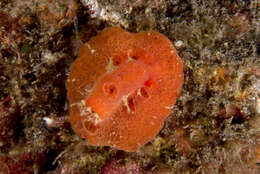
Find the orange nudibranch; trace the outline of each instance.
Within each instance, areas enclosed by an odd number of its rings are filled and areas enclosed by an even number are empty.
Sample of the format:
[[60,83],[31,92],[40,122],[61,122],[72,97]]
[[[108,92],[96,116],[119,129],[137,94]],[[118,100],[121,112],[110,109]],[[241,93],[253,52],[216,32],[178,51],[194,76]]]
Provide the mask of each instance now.
[[85,138],[90,145],[101,146],[109,146],[126,151],[135,151],[144,145],[156,136],[162,127],[165,120],[171,111],[181,90],[184,78],[182,61],[178,55],[170,40],[163,35],[155,31],[148,31],[137,33],[129,33],[119,27],[111,27],[105,29],[87,43],[83,45],[80,50],[79,55],[72,65],[69,79],[67,83],[68,97],[70,104],[70,122],[74,130],[81,138]]

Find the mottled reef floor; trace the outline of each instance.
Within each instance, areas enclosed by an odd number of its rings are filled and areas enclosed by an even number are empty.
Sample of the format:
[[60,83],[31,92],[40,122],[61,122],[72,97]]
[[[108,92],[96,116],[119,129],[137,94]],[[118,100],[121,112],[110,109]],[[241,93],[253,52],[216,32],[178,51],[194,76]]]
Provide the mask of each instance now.
[[[260,2],[256,0],[160,0],[127,0],[121,1],[99,0],[0,0],[0,173],[12,173],[83,174],[87,173],[118,174],[126,173],[143,174],[193,173],[204,174],[228,174],[232,173],[241,174],[260,174]],[[129,153],[106,147],[94,147],[89,145],[75,134],[71,128],[69,118],[66,84],[72,62],[76,59],[80,46],[106,27],[119,25],[129,32],[137,32],[151,30],[157,31],[168,37],[173,43],[183,61],[185,77],[183,88],[175,106],[165,123],[164,127],[154,139],[136,152]]]

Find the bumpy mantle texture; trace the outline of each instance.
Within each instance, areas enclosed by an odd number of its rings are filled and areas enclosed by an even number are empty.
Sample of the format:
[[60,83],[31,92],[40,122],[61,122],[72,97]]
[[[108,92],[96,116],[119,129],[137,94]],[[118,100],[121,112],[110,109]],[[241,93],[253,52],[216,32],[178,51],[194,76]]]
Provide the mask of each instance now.
[[112,27],[105,29],[83,46],[80,50],[79,56],[72,65],[70,76],[67,84],[69,103],[70,101],[70,120],[72,127],[79,136],[87,140],[89,144],[97,146],[109,146],[126,151],[135,151],[155,137],[162,127],[165,120],[170,113],[173,106],[181,90],[184,78],[181,60],[169,39],[157,32],[153,31],[140,32],[136,34],[127,32],[119,27]]

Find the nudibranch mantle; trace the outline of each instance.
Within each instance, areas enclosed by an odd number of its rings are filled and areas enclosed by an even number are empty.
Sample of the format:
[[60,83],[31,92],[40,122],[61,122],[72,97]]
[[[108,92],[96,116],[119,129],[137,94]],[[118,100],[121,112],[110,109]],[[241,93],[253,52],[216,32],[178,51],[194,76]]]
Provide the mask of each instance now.
[[67,83],[68,97],[70,104],[70,120],[73,130],[81,137],[87,139],[89,144],[97,146],[109,146],[126,151],[135,151],[155,137],[162,127],[165,120],[171,111],[181,90],[184,78],[182,61],[181,60],[169,39],[160,33],[153,31],[149,31],[137,33],[130,33],[125,31],[119,27],[111,27],[105,29],[87,43],[83,45],[80,50],[79,55],[72,65],[69,79]]

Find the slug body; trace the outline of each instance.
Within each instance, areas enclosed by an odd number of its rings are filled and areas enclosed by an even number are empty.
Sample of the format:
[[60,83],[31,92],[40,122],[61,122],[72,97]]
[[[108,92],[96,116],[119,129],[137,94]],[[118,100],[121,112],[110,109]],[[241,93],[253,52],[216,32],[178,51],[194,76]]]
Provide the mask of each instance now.
[[164,121],[170,113],[173,106],[181,90],[183,79],[182,61],[181,60],[169,39],[157,32],[153,31],[142,32],[135,34],[127,32],[119,27],[106,28],[82,47],[78,57],[73,64],[67,86],[70,105],[70,120],[72,127],[79,136],[86,139],[89,144],[99,146],[109,146],[126,151],[135,151],[155,137],[162,127]]

